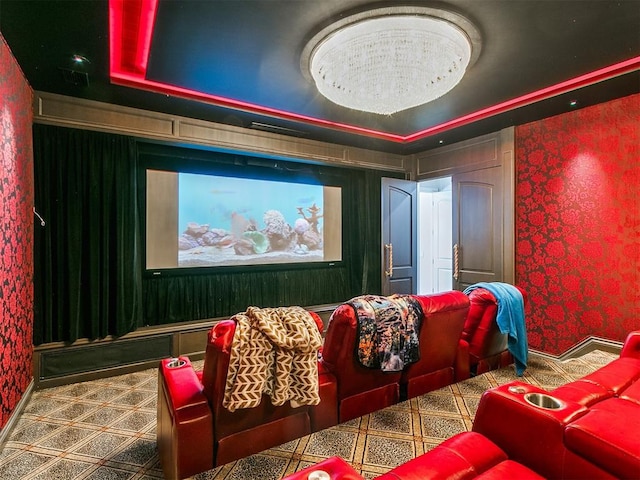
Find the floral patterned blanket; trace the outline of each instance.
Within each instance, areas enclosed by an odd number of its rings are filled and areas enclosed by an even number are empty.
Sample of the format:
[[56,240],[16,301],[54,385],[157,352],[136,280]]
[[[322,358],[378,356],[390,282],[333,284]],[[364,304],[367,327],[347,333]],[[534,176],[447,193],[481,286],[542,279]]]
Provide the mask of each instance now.
[[364,295],[352,299],[346,303],[353,307],[358,319],[358,344],[357,353],[359,362],[365,367],[378,368],[386,372],[397,372],[403,370],[405,366],[418,361],[420,357],[418,337],[422,319],[422,312],[419,301],[409,295],[395,295],[388,297],[373,295]]

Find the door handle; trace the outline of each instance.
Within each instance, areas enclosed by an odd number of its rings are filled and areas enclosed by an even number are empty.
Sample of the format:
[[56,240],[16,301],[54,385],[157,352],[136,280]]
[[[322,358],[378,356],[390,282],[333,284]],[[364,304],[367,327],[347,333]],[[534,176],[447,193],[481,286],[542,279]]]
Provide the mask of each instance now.
[[459,259],[460,249],[457,243],[453,247],[454,263],[454,267],[453,278],[457,281],[458,281],[459,275]]
[[385,271],[385,275],[388,277],[392,277],[393,273],[393,248],[391,243],[387,244],[385,244],[385,248],[387,260],[387,267],[388,267]]

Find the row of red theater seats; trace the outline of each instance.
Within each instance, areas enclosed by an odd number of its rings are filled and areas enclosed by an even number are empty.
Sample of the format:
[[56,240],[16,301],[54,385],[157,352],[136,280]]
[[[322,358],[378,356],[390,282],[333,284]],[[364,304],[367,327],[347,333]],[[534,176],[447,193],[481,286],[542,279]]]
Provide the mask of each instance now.
[[[619,358],[580,379],[561,386],[550,392],[522,382],[514,382],[489,390],[483,395],[474,420],[473,431],[459,434],[447,440],[432,450],[376,478],[382,480],[511,479],[530,480],[547,478],[564,480],[575,479],[640,479],[640,330],[629,334],[624,344]],[[283,480],[363,480],[362,476],[341,458],[333,457],[288,476]]]
[[[481,370],[503,366],[512,360],[506,349],[507,339],[495,326],[496,299],[483,289],[476,289],[468,296],[458,291],[415,296],[420,303],[423,315],[420,333],[420,360],[399,373],[389,373],[365,368],[355,359],[357,319],[354,309],[345,304],[336,309],[326,330],[319,367],[319,391],[321,400],[319,405],[294,408],[287,404],[275,408],[266,395],[258,407],[230,412],[222,406],[235,323],[231,320],[221,321],[212,328],[207,343],[203,371],[195,372],[188,358],[162,360],[159,370],[157,439],[161,462],[166,478],[184,478],[394,404],[402,398],[410,398],[468,378],[472,369]],[[318,326],[322,328],[322,321],[315,315]]]
[[[430,451],[375,478],[375,480],[464,480],[471,479],[494,480],[514,479],[523,480],[545,480],[541,476],[521,464],[509,459],[504,451],[484,436],[474,432],[463,432],[443,442]],[[286,477],[282,480],[365,480],[362,476],[340,457],[332,457]]]

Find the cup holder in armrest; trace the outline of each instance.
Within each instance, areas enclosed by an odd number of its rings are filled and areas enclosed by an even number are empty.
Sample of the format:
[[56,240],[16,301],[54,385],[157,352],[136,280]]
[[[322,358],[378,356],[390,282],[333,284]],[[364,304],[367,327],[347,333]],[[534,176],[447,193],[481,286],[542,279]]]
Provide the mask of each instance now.
[[528,391],[524,388],[526,387],[513,385],[508,387],[508,391],[511,393],[516,394],[524,394]]
[[167,368],[178,368],[183,366],[186,365],[186,361],[178,358],[172,358],[166,365]]
[[549,395],[542,393],[529,393],[524,395],[525,401],[534,406],[546,409],[555,410],[561,409],[565,407],[565,403],[559,399]]
[[311,472],[310,472],[307,478],[309,480],[330,480],[330,475],[326,472],[322,470],[315,470]]

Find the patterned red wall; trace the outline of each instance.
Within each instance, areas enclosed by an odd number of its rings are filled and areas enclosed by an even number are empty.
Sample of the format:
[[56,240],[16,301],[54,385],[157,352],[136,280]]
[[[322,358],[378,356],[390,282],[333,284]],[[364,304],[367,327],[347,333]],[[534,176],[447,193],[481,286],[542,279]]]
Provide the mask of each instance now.
[[32,133],[32,92],[2,36],[0,35],[0,242],[0,405],[0,428],[4,427],[12,412],[26,390],[32,378],[33,344],[32,340],[33,322],[33,203],[34,199]]
[[530,302],[527,313],[530,348],[557,355],[592,335],[622,342],[629,331],[640,328],[640,191],[640,94],[628,97],[516,127],[517,186],[516,191],[516,282],[528,291]]

